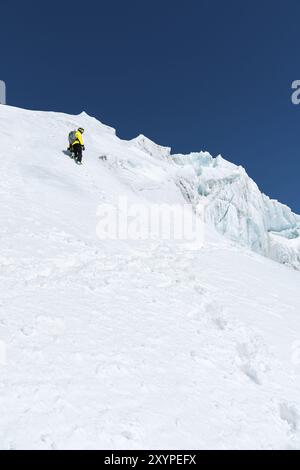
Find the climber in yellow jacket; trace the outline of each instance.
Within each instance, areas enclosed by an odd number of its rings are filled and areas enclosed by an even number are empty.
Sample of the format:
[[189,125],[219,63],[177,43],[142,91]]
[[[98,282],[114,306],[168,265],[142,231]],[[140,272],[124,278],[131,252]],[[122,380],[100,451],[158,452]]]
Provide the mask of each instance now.
[[74,159],[76,163],[81,164],[82,162],[82,151],[86,149],[85,148],[82,134],[84,133],[84,129],[79,127],[77,131],[73,131],[69,133],[69,149],[68,149],[73,155],[74,153]]

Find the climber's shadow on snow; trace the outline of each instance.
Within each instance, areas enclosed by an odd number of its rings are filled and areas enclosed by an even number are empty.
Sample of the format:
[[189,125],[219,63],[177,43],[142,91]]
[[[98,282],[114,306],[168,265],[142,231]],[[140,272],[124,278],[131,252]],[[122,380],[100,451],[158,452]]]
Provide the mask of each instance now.
[[72,158],[72,157],[71,153],[67,150],[63,150],[62,153],[70,158]]

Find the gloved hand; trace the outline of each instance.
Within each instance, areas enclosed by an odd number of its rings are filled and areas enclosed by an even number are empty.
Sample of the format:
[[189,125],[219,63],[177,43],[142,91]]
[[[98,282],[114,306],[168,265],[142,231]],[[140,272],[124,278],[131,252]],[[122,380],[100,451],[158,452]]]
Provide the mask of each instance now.
[[83,144],[82,149],[84,152],[85,150],[85,146]]

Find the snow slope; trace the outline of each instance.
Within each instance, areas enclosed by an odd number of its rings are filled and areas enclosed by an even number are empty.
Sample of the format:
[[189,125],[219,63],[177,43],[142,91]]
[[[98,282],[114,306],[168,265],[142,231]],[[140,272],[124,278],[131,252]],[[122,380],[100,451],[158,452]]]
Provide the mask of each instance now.
[[[200,154],[202,178],[195,171],[195,162],[182,164],[182,157],[170,157],[170,149],[158,147],[142,135],[131,141],[120,141],[113,130],[83,113],[78,116],[30,111],[0,106],[1,144],[0,215],[1,246],[0,260],[0,449],[136,448],[243,449],[300,448],[300,306],[299,289],[300,273],[250,250],[249,246],[266,255],[266,246],[283,235],[295,242],[290,233],[291,225],[297,226],[299,219],[283,207],[281,216],[287,219],[286,226],[278,220],[278,206],[252,189],[250,207],[257,205],[259,210],[271,212],[266,229],[277,233],[266,236],[251,226],[243,247],[219,234],[208,223],[205,247],[199,251],[175,242],[150,242],[100,241],[96,235],[98,203],[116,203],[121,193],[131,201],[150,205],[156,202],[182,203],[187,199],[195,205],[201,183],[208,196],[217,194],[215,188],[219,186],[226,195],[209,204],[209,219],[216,220],[213,208],[221,214],[231,191],[223,189],[229,174],[241,173],[238,179],[250,184],[243,171],[223,161]],[[84,164],[81,168],[62,153],[69,130],[79,126],[86,128]],[[231,221],[246,197],[243,182],[230,182],[236,198],[235,209],[229,209]],[[226,216],[220,223],[224,232],[230,235]],[[107,154],[107,161],[98,159]],[[267,217],[265,212],[258,224]]]

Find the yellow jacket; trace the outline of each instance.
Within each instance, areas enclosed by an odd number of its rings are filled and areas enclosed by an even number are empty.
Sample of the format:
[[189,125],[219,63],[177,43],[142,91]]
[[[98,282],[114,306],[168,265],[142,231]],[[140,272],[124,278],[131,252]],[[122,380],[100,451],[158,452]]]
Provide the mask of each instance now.
[[76,132],[75,137],[76,135],[76,140],[74,141],[72,145],[76,144],[80,143],[79,144],[83,146],[84,145],[83,140],[83,138],[81,132],[77,131]]

